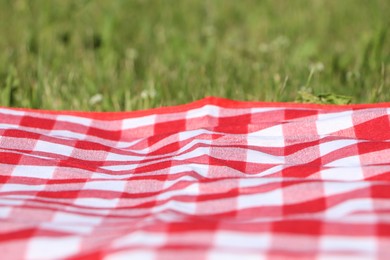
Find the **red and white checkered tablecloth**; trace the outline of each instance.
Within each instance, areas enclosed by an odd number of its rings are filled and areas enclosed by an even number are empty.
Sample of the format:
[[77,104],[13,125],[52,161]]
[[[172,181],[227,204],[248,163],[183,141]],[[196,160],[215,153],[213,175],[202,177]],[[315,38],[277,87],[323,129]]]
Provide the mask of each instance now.
[[0,108],[0,259],[187,259],[390,259],[390,103],[369,105],[327,106],[284,103],[240,102],[215,98],[208,98],[186,105],[133,112],[105,113],[74,112]]

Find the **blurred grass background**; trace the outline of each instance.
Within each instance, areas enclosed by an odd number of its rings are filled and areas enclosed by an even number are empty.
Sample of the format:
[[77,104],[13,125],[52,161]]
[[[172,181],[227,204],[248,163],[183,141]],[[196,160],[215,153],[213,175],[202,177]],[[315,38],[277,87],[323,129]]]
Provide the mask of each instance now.
[[182,0],[135,0],[131,1],[79,0],[0,0],[0,106],[9,106],[52,109],[107,111],[132,110],[186,103],[210,95],[243,100],[270,101],[306,101],[304,97],[330,93],[352,97],[352,103],[364,103],[390,101],[390,14],[390,0],[296,0],[292,1],[278,0]]

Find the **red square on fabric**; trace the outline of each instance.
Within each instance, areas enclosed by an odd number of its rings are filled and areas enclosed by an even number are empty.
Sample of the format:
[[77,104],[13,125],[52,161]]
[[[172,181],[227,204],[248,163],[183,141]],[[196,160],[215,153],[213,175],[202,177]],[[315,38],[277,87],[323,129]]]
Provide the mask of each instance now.
[[306,220],[301,219],[303,220],[290,220],[276,221],[273,223],[272,230],[276,233],[283,233],[302,234],[306,234],[315,236],[316,235],[321,235],[322,229],[322,222],[318,220],[312,220],[304,219]]
[[180,120],[175,120],[167,122],[159,122],[157,121],[154,126],[154,134],[156,135],[168,133],[173,133],[182,131],[186,130],[186,120],[184,119]]
[[21,120],[19,124],[22,126],[34,128],[38,128],[42,129],[51,130],[55,124],[56,123],[55,119],[46,118],[34,117],[28,116],[24,116]]
[[355,132],[356,136],[358,139],[381,140],[390,140],[390,116],[388,115],[382,115],[384,116],[376,117],[365,122],[356,124],[354,127]]
[[94,127],[90,127],[87,132],[86,135],[88,136],[90,135],[94,136],[111,140],[115,141],[119,140],[121,136],[121,132],[120,130],[112,131],[102,129]]
[[285,115],[285,120],[287,120],[287,121],[301,118],[312,117],[317,115],[318,113],[318,111],[313,109],[314,110],[303,110],[291,109],[287,109],[284,111]]

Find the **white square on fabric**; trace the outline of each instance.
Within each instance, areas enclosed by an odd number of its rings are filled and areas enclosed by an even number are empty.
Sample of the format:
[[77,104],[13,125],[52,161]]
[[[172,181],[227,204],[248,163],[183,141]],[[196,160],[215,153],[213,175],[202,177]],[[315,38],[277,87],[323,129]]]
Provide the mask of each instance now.
[[26,192],[34,191],[32,192],[40,191],[44,190],[45,186],[46,185],[32,185],[18,184],[10,183],[6,183],[1,186],[0,187],[0,191],[3,192],[23,192],[28,191]]
[[138,231],[134,231],[136,232],[131,232],[131,233],[118,239],[113,243],[113,247],[116,248],[127,247],[131,245],[132,246],[151,246],[158,247],[164,245],[166,242],[166,235],[162,233]]
[[353,155],[355,156],[350,156],[335,160],[325,165],[327,167],[340,167],[338,168],[347,167],[357,167],[361,165],[360,156],[358,155]]
[[65,115],[58,115],[56,118],[57,121],[69,122],[73,123],[78,124],[89,127],[91,125],[92,121],[93,120],[88,118],[75,116]]
[[332,168],[328,168],[321,170],[320,175],[322,180],[343,181],[359,181],[364,180],[364,175],[363,171],[361,167],[330,167]]
[[325,214],[326,218],[337,219],[337,220],[342,219],[344,220],[347,216],[350,216],[354,214],[352,213],[359,212],[373,212],[374,210],[373,202],[371,198],[357,198],[355,199],[351,199],[340,203],[332,207],[328,208],[325,210]]
[[172,200],[170,199],[163,204],[155,207],[152,209],[152,213],[159,213],[164,211],[168,211],[170,210],[180,212],[185,214],[192,215],[196,213],[197,205],[195,202],[184,202]]
[[[212,134],[212,132],[205,129],[196,129],[192,130],[182,131],[178,133],[178,137],[179,141],[182,141],[190,139],[198,136],[204,134]],[[195,140],[191,141],[192,142]]]
[[89,234],[93,231],[94,227],[95,226],[90,225],[80,224],[62,223],[59,225],[58,223],[52,222],[44,222],[39,225],[40,228],[47,230],[71,233],[75,235],[84,235]]
[[277,189],[267,192],[260,193],[254,194],[250,194],[246,195],[242,194],[238,196],[237,201],[237,206],[239,210],[253,207],[270,206],[279,206],[283,205],[283,193],[280,187]]
[[[276,137],[283,137],[284,136],[283,132],[283,128],[282,124],[278,124],[278,125],[273,126],[262,129],[258,131],[252,133],[248,133],[248,136],[267,137],[271,137],[269,136]],[[278,141],[275,145],[275,146],[280,147],[284,145],[284,139],[282,138],[282,139]],[[280,142],[282,142],[283,140],[283,143]],[[276,140],[278,140],[277,138]]]
[[12,209],[12,207],[1,206],[0,209],[0,218],[7,218],[9,215]]
[[261,152],[260,151],[252,150],[248,149],[246,152],[246,162],[258,163],[263,164],[277,164],[277,165],[286,163],[285,162],[285,157],[283,156],[278,156]]
[[124,192],[126,188],[126,181],[118,180],[114,181],[104,180],[99,181],[95,180],[91,181],[89,181],[84,185],[82,189],[85,190],[96,190],[107,191]]
[[219,115],[219,112],[220,108],[216,106],[212,105],[206,105],[200,108],[190,110],[186,113],[185,118],[188,119],[203,117],[208,116],[216,117],[216,119]]
[[270,259],[264,255],[260,252],[255,252],[257,253],[251,252],[230,251],[222,250],[212,250],[208,252],[208,255],[207,260],[235,260],[239,259],[244,260],[261,260]]
[[137,164],[128,164],[126,165],[115,165],[103,166],[100,168],[107,170],[116,172],[114,171],[126,171],[135,170],[133,169],[137,168]]
[[177,160],[186,160],[194,158],[199,156],[206,155],[210,155],[210,152],[211,148],[209,147],[198,147],[194,149],[194,150],[177,155],[176,156],[172,156],[172,159]]
[[70,156],[75,148],[68,146],[56,143],[51,143],[46,141],[38,140],[33,150],[36,152],[42,152],[56,154],[67,156]]
[[321,143],[320,143],[319,147],[320,151],[320,155],[323,156],[332,152],[343,148],[352,145],[356,144],[359,142],[356,140],[349,139],[345,139],[343,140],[337,140]]
[[51,130],[50,132],[50,136],[58,137],[60,138],[67,139],[80,140],[84,140],[86,136],[87,135],[71,131],[65,130]]
[[321,251],[327,251],[331,253],[346,252],[356,252],[363,253],[371,255],[376,252],[377,246],[377,238],[368,237],[338,236],[324,236],[320,238],[320,247]]
[[104,258],[106,259],[104,260],[123,260],[132,259],[153,260],[157,258],[156,255],[158,253],[153,252],[149,250],[128,250],[124,251],[121,251],[110,254]]
[[169,169],[169,174],[175,174],[184,172],[188,171],[190,172],[192,171],[199,175],[203,177],[207,177],[210,169],[209,165],[204,164],[188,163],[188,164],[172,166]]
[[119,199],[112,199],[92,198],[79,198],[74,201],[74,203],[75,205],[94,208],[110,209],[115,208],[117,204],[119,201]]
[[0,113],[3,114],[10,115],[19,116],[23,116],[26,114],[24,113],[26,112],[17,110],[2,108],[0,108]]
[[176,196],[198,196],[200,192],[199,189],[199,184],[195,182],[195,183],[190,184],[186,187],[183,189],[179,189],[168,191],[161,192],[163,191],[161,191],[157,198],[159,199],[157,200],[169,200]]
[[36,166],[20,165],[16,165],[12,173],[12,176],[17,177],[27,177],[34,178],[47,179],[51,179],[53,176],[56,169],[56,167],[52,166]]
[[219,248],[228,248],[233,249],[235,248],[253,250],[262,250],[266,249],[270,247],[272,242],[270,234],[256,234],[244,233],[234,232],[222,231],[218,231],[214,237],[214,245]]
[[334,182],[324,181],[323,183],[324,195],[326,196],[330,196],[342,193],[351,192],[349,191],[357,190],[362,188],[366,188],[370,187],[371,184],[366,182]]
[[146,116],[133,118],[130,118],[122,120],[122,130],[132,129],[140,127],[151,126],[152,126],[155,124],[156,120],[156,115],[150,115]]
[[252,114],[268,112],[273,111],[280,111],[284,109],[277,107],[255,107],[250,109],[251,113]]
[[137,162],[142,160],[145,159],[145,156],[129,155],[120,154],[108,152],[106,157],[105,160],[108,161],[119,161],[123,162],[124,161]]
[[79,234],[88,234],[93,230],[94,226],[98,225],[102,222],[103,218],[101,217],[84,215],[75,213],[61,212],[57,212],[54,216],[52,220],[53,225],[55,230],[64,231]]
[[76,237],[70,236],[68,237],[38,237],[32,238],[28,244],[25,258],[28,259],[34,260],[38,259],[42,260],[49,259],[62,259],[78,252],[81,244],[81,237]]
[[344,111],[342,112],[331,113],[325,114],[319,114],[316,123],[317,131],[319,135],[325,135],[349,128],[351,128],[354,126],[352,118],[352,111]]
[[364,256],[355,255],[357,254],[350,256],[351,255],[347,255],[343,252],[336,254],[338,253],[328,253],[318,252],[318,253],[315,259],[318,260],[336,260],[334,259],[341,260],[360,260],[377,259],[372,256],[368,255]]
[[84,215],[75,213],[61,212],[57,212],[54,216],[52,220],[52,222],[59,224],[59,225],[64,224],[74,224],[93,225],[97,225],[102,222],[102,217]]

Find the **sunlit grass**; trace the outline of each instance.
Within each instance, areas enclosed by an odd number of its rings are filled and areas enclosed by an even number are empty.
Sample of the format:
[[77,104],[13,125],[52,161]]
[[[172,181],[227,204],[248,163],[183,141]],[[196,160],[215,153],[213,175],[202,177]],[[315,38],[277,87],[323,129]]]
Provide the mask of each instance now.
[[390,101],[390,34],[388,30],[390,23],[390,1],[384,0],[315,0],[311,1],[251,0],[178,1],[174,0],[158,1],[140,0],[136,1],[72,0],[63,1],[41,0],[0,0],[0,105],[52,109],[67,109],[107,111],[140,109],[184,103],[211,95],[244,100],[275,101],[304,101],[300,96],[303,90],[316,96],[330,94],[351,97],[353,103]]

